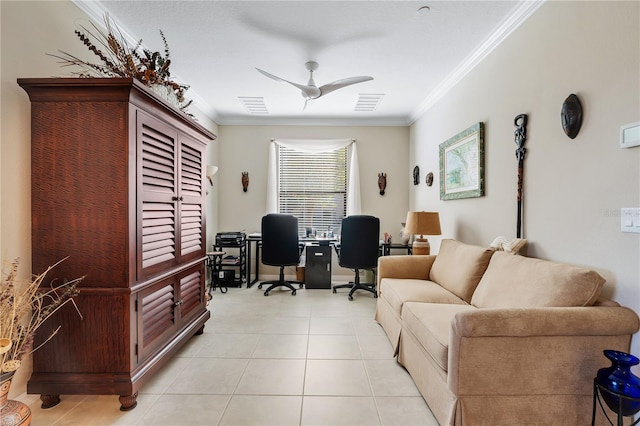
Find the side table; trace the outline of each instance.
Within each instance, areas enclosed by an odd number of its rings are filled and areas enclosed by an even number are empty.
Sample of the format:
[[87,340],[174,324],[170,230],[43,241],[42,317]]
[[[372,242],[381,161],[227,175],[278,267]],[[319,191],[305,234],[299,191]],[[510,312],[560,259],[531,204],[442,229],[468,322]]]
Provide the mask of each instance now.
[[381,244],[382,248],[382,256],[387,256],[391,254],[391,249],[398,249],[405,250],[408,256],[412,254],[412,245],[408,244],[396,243],[383,243]]
[[[610,395],[614,395],[618,398],[619,404],[617,415],[617,421],[615,426],[624,426],[624,417],[622,414],[622,404],[623,400],[626,400],[640,402],[640,399],[636,398],[632,398],[607,389],[600,385],[594,377],[594,379],[592,423],[592,426],[594,426],[596,422],[597,407],[596,402],[600,405],[601,410],[607,420],[612,426],[614,425],[607,414],[600,397],[600,393],[606,393]],[[633,426],[640,424],[640,418],[639,418],[628,425]]]
[[207,252],[207,265],[210,269],[210,276],[211,278],[209,290],[209,296],[211,296],[212,291],[215,291],[216,287],[220,288],[221,293],[226,293],[229,289],[225,286],[219,286],[219,276],[218,274],[221,269],[220,266],[221,266],[222,258],[226,253],[225,251],[213,251],[211,252]]

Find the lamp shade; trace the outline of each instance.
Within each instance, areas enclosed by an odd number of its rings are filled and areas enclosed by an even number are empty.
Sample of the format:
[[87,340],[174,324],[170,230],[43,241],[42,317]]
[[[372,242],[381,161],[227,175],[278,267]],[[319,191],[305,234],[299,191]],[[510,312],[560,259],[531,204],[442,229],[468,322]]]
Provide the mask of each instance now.
[[438,212],[408,212],[406,220],[405,232],[409,234],[420,235],[441,235],[441,230]]
[[207,165],[206,168],[206,176],[209,178],[213,177],[217,172],[219,167],[211,165]]
[[207,165],[206,168],[206,176],[210,184],[213,186],[213,177],[217,172],[219,167],[211,165]]

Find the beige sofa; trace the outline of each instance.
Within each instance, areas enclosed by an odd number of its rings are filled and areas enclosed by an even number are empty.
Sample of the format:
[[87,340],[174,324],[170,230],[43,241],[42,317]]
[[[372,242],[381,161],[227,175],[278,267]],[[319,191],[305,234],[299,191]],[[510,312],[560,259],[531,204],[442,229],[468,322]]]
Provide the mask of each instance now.
[[602,353],[605,348],[628,352],[632,334],[639,330],[640,322],[635,312],[599,297],[604,280],[599,274],[584,268],[510,254],[465,244],[454,240],[443,240],[437,256],[388,256],[379,258],[376,320],[381,324],[395,348],[399,362],[407,369],[427,403],[441,425],[586,425],[591,423],[593,379],[598,369],[610,365]]

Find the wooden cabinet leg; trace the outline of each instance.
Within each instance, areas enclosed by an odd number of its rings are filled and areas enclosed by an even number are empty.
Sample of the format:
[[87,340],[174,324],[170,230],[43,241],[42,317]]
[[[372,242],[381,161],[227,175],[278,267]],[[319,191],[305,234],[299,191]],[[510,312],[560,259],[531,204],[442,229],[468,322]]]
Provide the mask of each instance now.
[[46,409],[51,408],[55,406],[61,402],[60,395],[56,395],[42,394],[40,398],[42,402],[41,407],[42,409]]
[[201,328],[196,331],[194,335],[201,335],[203,334],[205,325],[203,324]]
[[119,397],[119,401],[121,404],[120,410],[123,411],[128,411],[134,409],[137,405],[137,400],[138,392],[133,393],[135,394],[129,395],[122,395]]

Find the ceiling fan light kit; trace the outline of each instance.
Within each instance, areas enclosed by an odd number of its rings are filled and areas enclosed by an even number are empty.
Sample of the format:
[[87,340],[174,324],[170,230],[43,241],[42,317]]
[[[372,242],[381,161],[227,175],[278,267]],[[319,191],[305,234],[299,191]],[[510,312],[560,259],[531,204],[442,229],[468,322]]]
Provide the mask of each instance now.
[[306,85],[295,83],[281,78],[258,68],[255,69],[267,77],[279,82],[285,82],[301,90],[301,94],[305,100],[304,110],[310,100],[318,99],[318,98],[336,90],[347,86],[372,80],[374,78],[370,76],[359,76],[342,79],[317,87],[312,74],[318,69],[319,65],[316,61],[309,61],[304,64],[306,68],[310,73],[309,79]]

